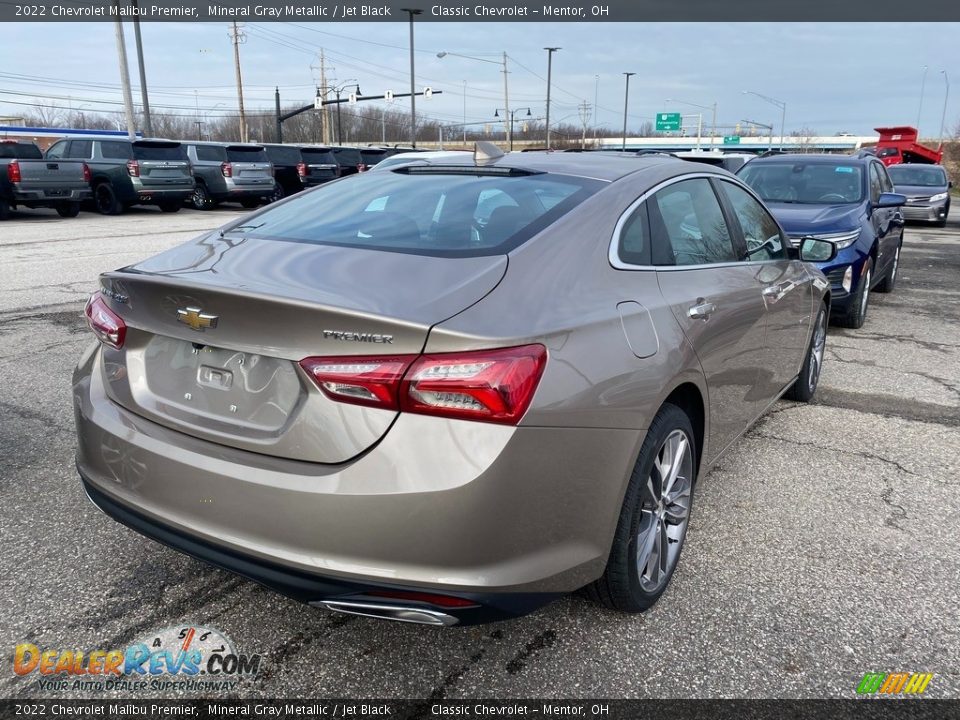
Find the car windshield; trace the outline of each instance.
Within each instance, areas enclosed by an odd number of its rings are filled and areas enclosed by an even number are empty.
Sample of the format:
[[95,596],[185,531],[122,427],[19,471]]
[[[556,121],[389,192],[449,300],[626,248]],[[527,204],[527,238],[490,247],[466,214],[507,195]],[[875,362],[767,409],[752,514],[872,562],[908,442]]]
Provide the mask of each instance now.
[[468,257],[501,254],[513,249],[569,211],[605,184],[599,180],[546,174],[519,176],[460,168],[423,168],[422,172],[402,170],[356,175],[347,180],[326,186],[255,215],[237,231],[253,237],[451,257]]
[[749,185],[766,201],[807,204],[836,204],[861,202],[863,198],[863,168],[857,165],[816,162],[786,162],[766,163],[754,161],[745,165],[738,174]]
[[908,186],[941,187],[948,185],[944,169],[940,167],[927,167],[919,165],[898,165],[887,168],[894,185]]

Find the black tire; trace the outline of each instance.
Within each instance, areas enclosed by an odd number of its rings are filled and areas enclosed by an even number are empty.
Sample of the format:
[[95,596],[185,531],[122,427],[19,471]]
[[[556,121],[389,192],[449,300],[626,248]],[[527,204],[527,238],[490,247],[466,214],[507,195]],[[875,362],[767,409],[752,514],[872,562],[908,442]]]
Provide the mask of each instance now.
[[869,305],[870,284],[872,280],[872,274],[873,264],[872,259],[867,259],[862,267],[857,289],[853,297],[849,308],[846,314],[838,318],[838,322],[841,326],[853,329],[858,329],[862,327],[865,321]]
[[884,293],[890,293],[894,290],[899,273],[899,262],[902,245],[902,239],[896,249],[895,256],[887,273],[883,279],[874,289],[875,292]]
[[189,199],[190,204],[194,209],[206,211],[214,208],[214,203],[204,183],[198,181]]
[[11,210],[10,206],[7,200],[0,198],[0,220],[5,220],[9,218]]
[[826,337],[827,315],[828,311],[826,303],[822,303],[818,311],[805,358],[797,379],[784,396],[790,399],[801,402],[810,402],[815,394],[822,369]]
[[93,192],[95,209],[100,213],[106,215],[117,215],[121,214],[123,210],[123,206],[119,201],[114,190],[109,182],[101,182],[95,186]]
[[179,212],[183,205],[179,202],[164,202],[158,206],[162,213],[174,213]]
[[80,202],[66,202],[57,205],[55,209],[60,217],[69,218],[77,217],[80,212]]
[[282,199],[286,196],[286,192],[282,184],[281,185],[278,181],[275,185],[274,191],[266,198],[266,203],[272,203],[277,202]]
[[253,209],[257,207],[264,201],[259,198],[248,198],[246,199],[242,199],[239,203],[246,209]]
[[[679,560],[688,524],[697,464],[697,449],[690,419],[682,409],[667,402],[661,408],[652,422],[642,446],[627,488],[607,566],[602,576],[582,591],[585,596],[607,607],[625,612],[641,612],[653,606],[668,587]],[[654,467],[666,443],[679,434],[685,439],[689,462],[686,478],[675,480],[674,487],[684,492],[685,519],[682,524],[663,521],[669,516],[658,511],[657,504],[655,478],[664,478]],[[659,570],[656,582],[643,574],[649,567],[646,563],[642,572],[638,558],[638,544],[652,523],[655,535],[661,536],[660,545],[666,552],[657,555],[657,560],[665,557],[665,563],[657,563]],[[669,538],[667,528],[672,528],[678,536],[674,539]],[[679,504],[670,504],[675,513],[684,508]]]

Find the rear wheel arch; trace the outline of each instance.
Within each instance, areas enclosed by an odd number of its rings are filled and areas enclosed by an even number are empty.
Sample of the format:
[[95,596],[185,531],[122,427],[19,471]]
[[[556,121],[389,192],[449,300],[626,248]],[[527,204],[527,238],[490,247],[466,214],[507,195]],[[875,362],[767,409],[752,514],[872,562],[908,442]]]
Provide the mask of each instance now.
[[695,383],[687,381],[674,388],[661,404],[661,408],[666,403],[675,405],[684,411],[690,420],[694,432],[697,449],[696,455],[697,465],[694,473],[698,473],[702,462],[706,436],[706,405],[702,391]]

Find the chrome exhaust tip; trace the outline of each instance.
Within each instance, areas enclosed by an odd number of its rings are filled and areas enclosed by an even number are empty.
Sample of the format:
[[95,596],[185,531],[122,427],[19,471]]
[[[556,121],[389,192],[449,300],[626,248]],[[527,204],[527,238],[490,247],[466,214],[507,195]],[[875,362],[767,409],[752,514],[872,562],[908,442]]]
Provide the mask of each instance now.
[[324,608],[335,612],[401,622],[441,626],[450,626],[455,625],[459,622],[458,618],[439,611],[418,607],[394,605],[343,600],[321,600],[309,602],[311,606]]

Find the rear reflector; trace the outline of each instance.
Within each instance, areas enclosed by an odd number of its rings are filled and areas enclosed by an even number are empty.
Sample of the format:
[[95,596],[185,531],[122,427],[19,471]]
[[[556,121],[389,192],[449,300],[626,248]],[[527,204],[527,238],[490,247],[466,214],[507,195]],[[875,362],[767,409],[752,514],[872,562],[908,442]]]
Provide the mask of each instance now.
[[428,603],[436,606],[448,608],[461,607],[478,607],[478,602],[458,597],[423,592],[405,591],[377,590],[364,593],[364,597],[372,597]]
[[126,327],[125,322],[107,306],[101,293],[97,292],[93,294],[88,301],[84,310],[88,325],[92,331],[102,343],[118,349],[122,347],[125,339]]
[[326,395],[336,401],[414,413],[508,424],[517,424],[529,406],[546,364],[547,354],[544,346],[536,344],[509,348],[429,355],[322,357],[305,358],[300,364]]

